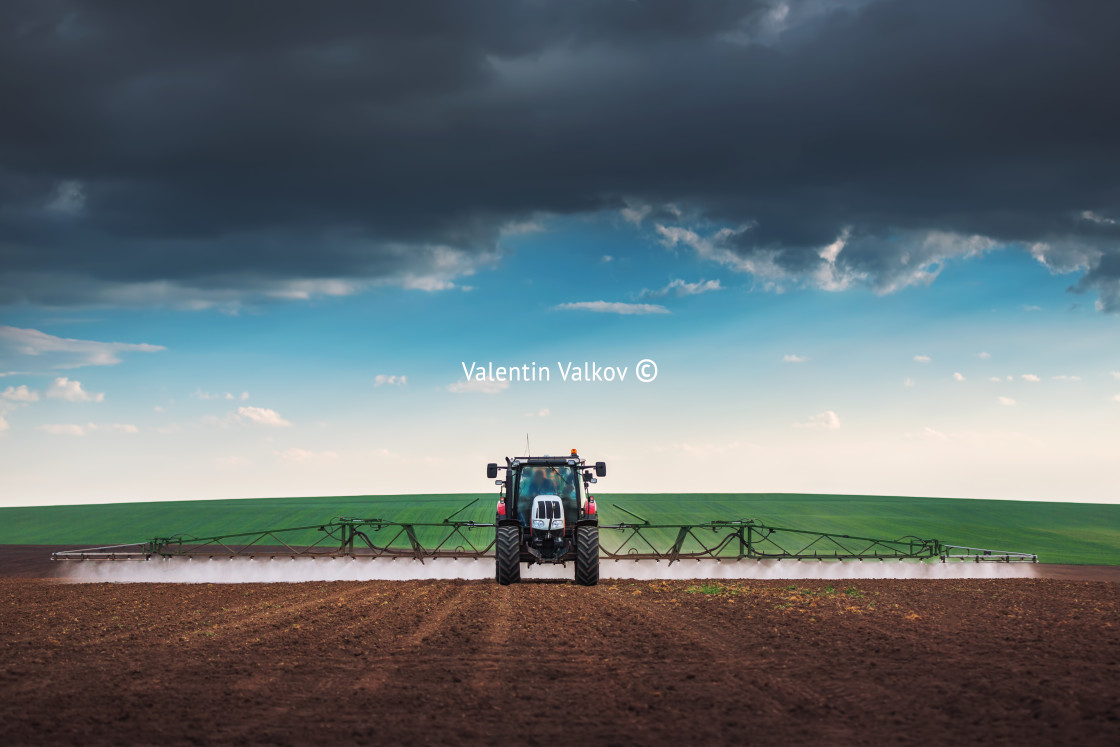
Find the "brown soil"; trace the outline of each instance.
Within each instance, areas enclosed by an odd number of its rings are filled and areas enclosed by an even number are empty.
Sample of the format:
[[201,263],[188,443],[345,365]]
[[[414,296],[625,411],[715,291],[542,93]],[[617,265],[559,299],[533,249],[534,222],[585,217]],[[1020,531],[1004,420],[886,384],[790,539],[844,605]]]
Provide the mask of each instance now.
[[76,585],[38,580],[0,579],[0,744],[377,743],[787,744],[978,743],[1113,745],[1120,741],[1120,584],[1047,580],[849,581],[830,590],[826,582],[747,581],[708,586],[687,582],[618,582],[587,589],[554,582],[501,587],[489,583],[440,581],[245,585]]
[[59,565],[51,559],[51,554],[56,551],[79,548],[72,546],[14,545],[0,545],[0,577],[11,578],[51,578],[55,576]]

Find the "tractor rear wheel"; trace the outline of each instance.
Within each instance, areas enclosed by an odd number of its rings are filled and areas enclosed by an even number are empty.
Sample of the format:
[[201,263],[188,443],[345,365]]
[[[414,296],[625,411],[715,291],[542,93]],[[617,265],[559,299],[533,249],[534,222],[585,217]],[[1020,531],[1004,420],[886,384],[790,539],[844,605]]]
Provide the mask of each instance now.
[[578,585],[587,586],[597,585],[599,578],[599,545],[598,526],[576,526],[576,545],[575,580]]
[[520,582],[520,528],[516,526],[499,526],[497,529],[495,546],[496,566],[496,579],[498,584],[507,585]]

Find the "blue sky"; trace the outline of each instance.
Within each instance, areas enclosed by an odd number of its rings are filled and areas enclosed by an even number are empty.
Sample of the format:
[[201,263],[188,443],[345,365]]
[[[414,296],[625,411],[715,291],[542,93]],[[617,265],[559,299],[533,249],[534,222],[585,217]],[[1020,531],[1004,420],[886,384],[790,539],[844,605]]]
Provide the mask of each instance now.
[[[157,345],[161,351],[120,351],[114,365],[83,365],[86,353],[23,354],[9,339],[2,361],[5,375],[4,492],[8,504],[271,495],[484,490],[480,465],[521,450],[527,432],[536,452],[580,451],[615,463],[608,489],[620,491],[806,491],[1089,500],[1113,500],[1109,477],[1120,414],[1116,320],[1066,290],[1070,283],[1015,247],[949,260],[934,281],[881,295],[862,287],[832,292],[794,283],[780,293],[751,276],[665,244],[651,228],[603,214],[592,220],[543,219],[532,232],[507,236],[501,258],[441,291],[384,287],[344,296],[317,296],[227,308],[15,309],[4,315],[7,326],[74,340]],[[513,383],[493,391],[453,391],[467,363],[536,364],[551,368],[551,381]],[[557,362],[628,366],[630,379],[622,383],[563,383]],[[658,304],[666,313],[623,313],[563,308],[566,303]],[[89,402],[48,395],[59,376],[79,383]],[[659,377],[651,383],[635,382],[633,368],[642,357],[657,361]],[[708,290],[685,296],[649,294],[679,280]],[[18,402],[20,386],[39,396],[36,402]]]

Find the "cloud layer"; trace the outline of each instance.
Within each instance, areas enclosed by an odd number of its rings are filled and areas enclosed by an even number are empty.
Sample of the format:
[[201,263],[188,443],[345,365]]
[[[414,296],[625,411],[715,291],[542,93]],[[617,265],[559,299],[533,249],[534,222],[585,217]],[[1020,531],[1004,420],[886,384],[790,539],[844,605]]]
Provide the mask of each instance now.
[[243,406],[237,408],[236,417],[244,422],[248,422],[270,427],[289,427],[293,424],[282,417],[279,413],[272,409],[252,406]]
[[270,2],[266,24],[255,7],[199,2],[182,12],[164,4],[60,2],[4,5],[0,67],[20,72],[0,83],[0,303],[235,305],[248,298],[277,299],[350,294],[383,283],[430,291],[447,289],[502,257],[502,237],[542,215],[620,211],[630,225],[774,287],[803,284],[834,291],[865,284],[882,293],[932,281],[946,263],[1010,245],[1024,247],[1053,273],[1072,273],[1071,289],[1096,294],[1101,309],[1120,310],[1120,201],[1114,181],[1120,162],[1113,89],[1120,72],[1120,5],[1008,0],[942,2],[722,0],[700,3],[570,0],[351,4],[323,13],[302,2]]
[[105,342],[58,337],[35,329],[26,329],[9,326],[0,326],[0,357],[5,359],[17,357],[32,358],[45,365],[56,368],[73,368],[92,365],[104,366],[120,364],[120,354],[126,352],[157,352],[165,350],[163,346],[144,343]]
[[56,399],[60,399],[70,402],[104,402],[104,393],[91,393],[84,389],[81,382],[64,377],[58,377],[53,380],[46,390],[46,397]]
[[569,311],[586,311],[624,315],[668,314],[670,310],[659,304],[613,302],[601,301],[577,302],[570,302],[556,305],[554,310]]

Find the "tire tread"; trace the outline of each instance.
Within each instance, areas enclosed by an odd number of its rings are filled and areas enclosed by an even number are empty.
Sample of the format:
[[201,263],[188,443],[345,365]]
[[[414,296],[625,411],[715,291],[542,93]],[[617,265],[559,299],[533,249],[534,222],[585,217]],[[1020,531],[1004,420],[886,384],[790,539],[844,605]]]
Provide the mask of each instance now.
[[577,554],[575,564],[575,580],[578,585],[585,586],[596,586],[599,579],[599,539],[597,526],[578,526],[576,530],[576,548]]
[[520,531],[518,526],[498,526],[495,544],[496,582],[501,585],[507,585],[520,582]]

